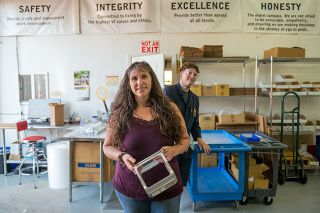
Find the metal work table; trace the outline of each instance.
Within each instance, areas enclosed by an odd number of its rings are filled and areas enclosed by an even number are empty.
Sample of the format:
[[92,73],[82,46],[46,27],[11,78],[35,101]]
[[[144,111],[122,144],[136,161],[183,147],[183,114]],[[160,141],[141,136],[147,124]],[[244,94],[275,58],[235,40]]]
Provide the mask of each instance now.
[[73,184],[82,185],[91,184],[93,183],[87,182],[73,182],[73,165],[72,161],[73,157],[73,142],[77,141],[78,142],[84,141],[86,142],[90,141],[95,142],[99,142],[100,144],[100,179],[99,183],[100,191],[100,200],[101,204],[103,201],[103,197],[104,179],[104,161],[103,144],[105,136],[105,132],[103,132],[98,135],[87,135],[81,134],[79,130],[75,130],[73,131],[68,133],[63,136],[63,139],[69,140],[69,162],[70,166],[69,175],[69,201],[72,202],[72,188]]
[[1,115],[0,118],[0,128],[2,132],[3,150],[3,156],[4,174],[6,177],[7,173],[7,167],[6,150],[6,142],[5,131],[8,129],[16,129],[16,122],[19,121],[20,117],[20,115]]
[[[17,122],[22,120],[26,120],[25,118],[20,115],[0,115],[0,128],[2,132],[3,149],[3,153],[6,153],[6,139],[5,132],[10,129],[15,130],[16,128],[16,124]],[[44,130],[48,130],[50,131],[51,141],[52,139],[52,130],[57,130],[59,135],[60,135],[60,130],[64,129],[69,128],[74,125],[67,124],[63,126],[40,125],[32,125],[28,124],[28,130],[40,130],[40,129]],[[7,163],[18,163],[22,160],[7,160],[6,155],[7,154],[3,154],[4,174],[6,177],[7,173]]]

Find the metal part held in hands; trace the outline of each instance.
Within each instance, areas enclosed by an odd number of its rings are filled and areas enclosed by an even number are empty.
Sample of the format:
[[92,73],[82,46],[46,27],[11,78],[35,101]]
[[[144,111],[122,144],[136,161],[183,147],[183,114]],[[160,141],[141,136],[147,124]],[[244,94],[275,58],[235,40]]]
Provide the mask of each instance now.
[[[139,162],[134,166],[134,169],[140,181],[148,196],[152,198],[166,190],[177,183],[177,178],[174,172],[169,164],[167,160],[161,151],[159,151]],[[143,179],[142,174],[146,172],[161,163],[164,163],[165,166],[169,174],[169,175],[165,177],[161,180],[148,187]]]

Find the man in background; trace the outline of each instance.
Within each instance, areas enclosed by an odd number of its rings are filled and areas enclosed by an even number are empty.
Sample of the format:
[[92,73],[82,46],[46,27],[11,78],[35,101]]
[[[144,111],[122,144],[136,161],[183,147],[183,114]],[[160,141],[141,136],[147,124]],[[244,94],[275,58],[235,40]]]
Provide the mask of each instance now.
[[[199,75],[199,70],[198,66],[192,63],[187,62],[182,65],[180,69],[180,78],[179,83],[166,87],[164,90],[165,95],[169,97],[178,107],[184,118],[187,128],[188,134],[192,136],[193,140],[197,142],[200,148],[206,153],[210,153],[210,146],[202,139],[201,134],[201,129],[199,125],[199,97],[192,92],[190,88],[194,83]],[[178,159],[181,177],[182,177],[183,185],[186,186],[189,176],[192,156],[193,148],[189,147],[188,151],[178,156]]]

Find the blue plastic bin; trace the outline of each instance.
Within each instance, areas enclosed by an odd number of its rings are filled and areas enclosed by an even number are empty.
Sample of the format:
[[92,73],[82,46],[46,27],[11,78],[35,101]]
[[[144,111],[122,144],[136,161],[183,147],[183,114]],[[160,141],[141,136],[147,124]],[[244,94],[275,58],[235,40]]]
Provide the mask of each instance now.
[[259,142],[260,140],[260,138],[254,134],[250,133],[246,133],[244,134],[240,134],[240,138],[246,142]]

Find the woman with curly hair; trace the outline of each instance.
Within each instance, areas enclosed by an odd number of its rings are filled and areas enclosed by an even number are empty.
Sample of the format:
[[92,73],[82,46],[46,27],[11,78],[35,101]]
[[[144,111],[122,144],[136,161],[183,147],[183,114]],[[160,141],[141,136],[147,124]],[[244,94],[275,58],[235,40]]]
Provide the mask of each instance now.
[[[177,106],[169,101],[162,91],[158,80],[154,72],[148,63],[144,62],[135,62],[127,69],[120,86],[119,90],[111,107],[111,113],[103,147],[105,155],[110,159],[117,160],[113,184],[117,196],[126,213],[137,212],[141,213],[146,212],[179,212],[180,201],[183,188],[176,156],[186,151],[189,145],[189,139],[184,120]],[[159,151],[160,149],[168,161],[178,179],[177,183],[163,192],[153,198],[148,197],[133,169],[134,164]],[[144,178],[146,182],[153,183],[158,181],[167,175],[162,167],[154,167],[154,169],[148,171]]]

